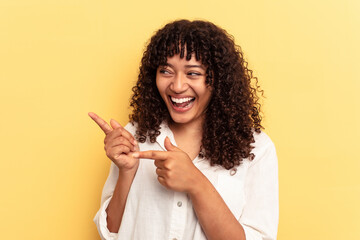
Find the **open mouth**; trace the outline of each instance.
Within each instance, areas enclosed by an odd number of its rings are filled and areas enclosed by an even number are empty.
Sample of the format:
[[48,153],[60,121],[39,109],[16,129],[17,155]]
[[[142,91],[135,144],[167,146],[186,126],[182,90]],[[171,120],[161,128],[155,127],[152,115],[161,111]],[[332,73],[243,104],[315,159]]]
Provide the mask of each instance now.
[[185,109],[190,107],[195,100],[195,97],[176,98],[169,96],[169,98],[173,106],[180,109]]

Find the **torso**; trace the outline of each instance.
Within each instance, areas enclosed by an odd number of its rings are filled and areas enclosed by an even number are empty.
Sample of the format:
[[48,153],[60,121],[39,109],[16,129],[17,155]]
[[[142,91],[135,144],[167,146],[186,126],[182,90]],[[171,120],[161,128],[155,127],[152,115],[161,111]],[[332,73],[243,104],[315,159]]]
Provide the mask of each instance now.
[[[193,159],[194,164],[207,178],[217,190],[233,214],[235,218],[251,227],[259,222],[267,225],[273,222],[276,227],[278,208],[277,201],[277,160],[274,147],[269,137],[263,133],[254,135],[255,139],[254,148],[255,159],[251,161],[245,158],[241,165],[229,170],[217,165],[211,166],[207,158],[194,157],[198,151],[191,151],[190,147],[200,149],[200,138],[190,137],[186,135],[178,134],[175,141],[175,135],[166,124],[161,124],[160,134],[157,138],[156,142],[152,143],[148,140],[144,143],[139,143],[140,151],[154,150],[159,151],[166,151],[164,144],[165,138],[169,137],[171,142],[188,153]],[[158,182],[154,161],[147,159],[141,159],[138,169],[129,192],[120,229],[116,239],[164,239],[205,240],[206,237],[196,216],[191,201],[186,193],[173,191],[166,188]],[[118,173],[117,167],[112,163],[112,169],[104,187],[102,199],[108,199],[112,194],[117,183]],[[271,182],[253,186],[255,179],[269,179]],[[125,127],[132,135],[136,133],[136,127],[129,124]],[[259,207],[264,207],[268,206],[270,210],[266,210],[263,216],[261,211],[253,211]],[[268,200],[255,200],[265,194]],[[273,215],[263,220],[262,216],[266,217],[266,211]]]

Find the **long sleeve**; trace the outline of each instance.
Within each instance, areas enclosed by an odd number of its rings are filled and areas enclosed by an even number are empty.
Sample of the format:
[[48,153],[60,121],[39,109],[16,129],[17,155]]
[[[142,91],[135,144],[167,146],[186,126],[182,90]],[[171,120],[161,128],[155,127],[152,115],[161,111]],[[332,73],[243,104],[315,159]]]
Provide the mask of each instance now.
[[[118,239],[118,233],[112,233],[108,230],[107,225],[107,215],[106,210],[109,204],[112,197],[118,180],[119,174],[119,169],[111,160],[111,164],[109,174],[102,191],[100,208],[93,219],[97,227],[101,239],[112,240]],[[136,126],[135,126],[130,123],[128,123],[124,128],[132,134],[134,134],[136,130]]]
[[116,184],[118,177],[119,171],[116,165],[112,162],[111,161],[110,171],[102,192],[101,202],[101,206],[100,208],[93,219],[97,227],[101,239],[117,239],[117,233],[112,233],[108,230],[107,225],[107,215],[106,210],[109,203],[112,197]]
[[268,136],[264,133],[260,133],[257,140],[254,153],[256,158],[250,163],[245,181],[245,204],[243,212],[239,220],[244,229],[247,240],[275,240],[277,236],[277,232],[279,217],[279,204],[278,171],[278,162],[275,147]]

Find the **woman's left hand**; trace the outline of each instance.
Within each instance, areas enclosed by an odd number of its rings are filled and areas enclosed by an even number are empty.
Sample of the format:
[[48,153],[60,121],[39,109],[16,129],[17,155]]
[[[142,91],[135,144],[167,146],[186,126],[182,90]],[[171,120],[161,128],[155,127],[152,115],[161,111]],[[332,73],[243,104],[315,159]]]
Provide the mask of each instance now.
[[158,176],[158,182],[167,188],[175,191],[182,192],[191,193],[195,188],[198,184],[201,178],[202,174],[193,163],[187,153],[173,145],[167,136],[164,144],[167,151],[151,151],[135,152],[132,156],[136,158],[140,158],[153,159],[156,167],[156,173]]

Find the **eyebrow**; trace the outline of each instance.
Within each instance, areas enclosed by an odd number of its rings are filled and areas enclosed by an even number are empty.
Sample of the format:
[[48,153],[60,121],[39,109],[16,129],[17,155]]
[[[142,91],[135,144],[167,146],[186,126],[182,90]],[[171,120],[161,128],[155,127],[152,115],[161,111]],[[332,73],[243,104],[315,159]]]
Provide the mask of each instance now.
[[[204,66],[202,65],[185,65],[185,68],[195,68],[193,67],[198,68],[200,68],[204,70],[206,70]],[[165,65],[167,66],[174,67],[172,64],[166,63]]]

